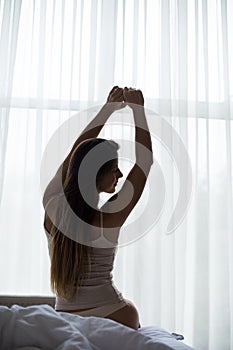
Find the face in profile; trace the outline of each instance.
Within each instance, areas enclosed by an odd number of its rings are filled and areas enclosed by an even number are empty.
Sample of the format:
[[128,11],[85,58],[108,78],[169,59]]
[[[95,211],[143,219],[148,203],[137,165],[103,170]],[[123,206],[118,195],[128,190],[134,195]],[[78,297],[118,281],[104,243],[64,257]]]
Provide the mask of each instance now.
[[117,182],[118,184],[118,179],[122,177],[123,175],[119,168],[118,167],[118,161],[116,158],[113,163],[110,169],[101,176],[98,187],[98,192],[114,193],[116,188]]

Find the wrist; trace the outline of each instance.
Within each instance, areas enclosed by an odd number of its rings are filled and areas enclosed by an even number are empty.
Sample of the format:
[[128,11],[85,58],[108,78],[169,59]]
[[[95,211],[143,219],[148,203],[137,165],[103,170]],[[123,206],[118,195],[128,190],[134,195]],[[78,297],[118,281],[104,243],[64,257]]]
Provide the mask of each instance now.
[[107,102],[103,105],[102,110],[103,111],[108,115],[110,116],[115,110],[115,104],[112,102]]
[[145,114],[144,106],[143,105],[135,104],[131,104],[130,107],[132,110],[134,115],[140,114],[141,115],[142,113]]

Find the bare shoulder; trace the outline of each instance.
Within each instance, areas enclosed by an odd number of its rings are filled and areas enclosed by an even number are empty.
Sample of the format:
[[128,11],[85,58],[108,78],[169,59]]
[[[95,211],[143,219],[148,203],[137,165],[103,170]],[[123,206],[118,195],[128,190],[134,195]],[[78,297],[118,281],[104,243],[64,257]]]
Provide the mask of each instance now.
[[44,203],[45,212],[44,217],[44,226],[47,231],[50,232],[51,229],[54,222],[55,222],[57,210],[59,203],[59,202],[61,195],[57,194],[54,194],[48,198],[47,199],[46,203]]

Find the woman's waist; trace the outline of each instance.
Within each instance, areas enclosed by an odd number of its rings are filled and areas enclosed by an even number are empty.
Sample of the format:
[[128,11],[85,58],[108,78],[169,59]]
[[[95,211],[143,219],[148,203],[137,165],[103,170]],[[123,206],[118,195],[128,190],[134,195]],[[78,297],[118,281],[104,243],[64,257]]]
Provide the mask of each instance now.
[[96,286],[96,287],[108,284],[112,284],[112,274],[108,273],[91,273],[83,277],[82,281],[82,285],[78,288],[93,286],[93,287]]
[[67,300],[63,298],[56,296],[56,301],[55,310],[79,310],[97,307],[105,305],[112,303],[116,303],[123,300],[122,295],[112,283],[107,283],[100,285],[83,285],[77,288],[77,292],[71,300]]

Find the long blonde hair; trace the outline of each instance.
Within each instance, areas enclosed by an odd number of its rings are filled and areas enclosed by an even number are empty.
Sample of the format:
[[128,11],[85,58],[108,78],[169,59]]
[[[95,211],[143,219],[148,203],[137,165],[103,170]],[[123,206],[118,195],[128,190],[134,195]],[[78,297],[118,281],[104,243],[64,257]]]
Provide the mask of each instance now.
[[[68,300],[72,299],[90,271],[91,261],[91,253],[92,247],[80,243],[70,238],[59,230],[57,223],[64,222],[69,226],[69,213],[66,206],[62,205],[62,200],[58,200],[56,215],[56,222],[54,222],[50,231],[51,238],[50,251],[51,266],[50,271],[50,275],[51,289],[59,296]],[[84,140],[72,153],[67,173],[63,186],[64,195],[68,204],[74,213],[83,221],[85,227],[85,222],[91,224],[97,212],[98,196],[95,199],[93,193],[93,205],[91,206],[85,201],[80,190],[78,182],[78,174],[81,163],[87,153],[97,145],[102,143],[106,154],[111,154],[111,161],[107,160],[100,168],[97,173],[96,182],[97,186],[103,174],[110,170],[117,155],[118,144],[114,142],[99,138]],[[78,230],[83,230],[80,226]],[[91,173],[95,174],[95,170]]]

